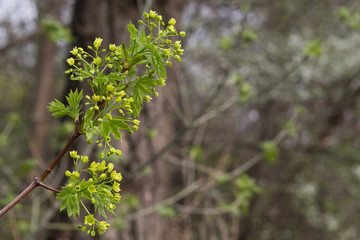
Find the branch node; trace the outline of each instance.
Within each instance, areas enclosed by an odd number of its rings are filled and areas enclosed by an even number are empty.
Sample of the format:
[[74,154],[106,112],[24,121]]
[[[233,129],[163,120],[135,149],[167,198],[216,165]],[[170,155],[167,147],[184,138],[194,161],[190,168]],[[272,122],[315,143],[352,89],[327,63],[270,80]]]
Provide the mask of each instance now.
[[34,180],[36,186],[40,186],[44,188],[52,191],[56,193],[59,193],[60,191],[47,185],[40,181],[38,177],[35,177]]

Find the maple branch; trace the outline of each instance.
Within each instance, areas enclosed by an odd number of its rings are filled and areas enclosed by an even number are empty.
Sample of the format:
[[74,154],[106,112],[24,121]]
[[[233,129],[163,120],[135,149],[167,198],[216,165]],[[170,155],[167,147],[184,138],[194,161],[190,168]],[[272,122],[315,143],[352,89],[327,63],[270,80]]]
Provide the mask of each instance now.
[[67,143],[57,156],[53,161],[42,173],[40,177],[35,177],[33,181],[11,202],[2,209],[0,211],[0,217],[2,216],[6,213],[24,198],[38,186],[41,186],[47,189],[51,190],[55,192],[59,191],[46,185],[41,182],[52,172],[52,171],[74,142],[81,134],[80,133],[80,125],[78,120],[76,120],[75,123],[75,129],[73,134],[70,138]]

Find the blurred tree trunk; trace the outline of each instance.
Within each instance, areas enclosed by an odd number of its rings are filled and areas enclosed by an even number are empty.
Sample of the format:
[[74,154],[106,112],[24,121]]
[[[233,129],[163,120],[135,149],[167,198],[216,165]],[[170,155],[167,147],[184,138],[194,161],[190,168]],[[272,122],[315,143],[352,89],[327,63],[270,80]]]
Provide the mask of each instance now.
[[[37,159],[38,163],[42,168],[46,166],[44,159],[48,158],[46,150],[48,150],[48,131],[50,119],[50,115],[46,107],[52,96],[53,83],[55,68],[55,60],[56,48],[55,44],[46,38],[45,34],[41,34],[39,39],[38,46],[38,80],[36,96],[34,107],[34,111],[33,120],[34,118],[33,127],[32,138],[30,142],[30,145],[33,157]],[[40,20],[46,18],[59,19],[61,11],[61,6],[65,3],[62,1],[53,1],[39,4],[39,16]]]
[[[103,44],[104,47],[108,46],[110,42],[118,44],[128,41],[129,35],[127,29],[127,25],[130,21],[137,25],[137,19],[141,19],[142,7],[151,2],[145,1],[142,6],[138,6],[139,1],[130,0],[122,1],[116,1],[78,0],[75,5],[74,15],[72,27],[76,40],[75,45],[85,47],[92,44],[95,37],[100,37],[104,39]],[[140,130],[132,136],[126,136],[121,146],[127,163],[127,169],[134,170],[148,159],[170,140],[175,131],[174,128],[175,123],[168,105],[165,101],[165,94],[160,90],[160,97],[149,104],[146,104],[142,113]],[[161,159],[151,166],[151,172],[149,176],[137,178],[134,182],[130,183],[125,181],[121,184],[126,185],[122,190],[123,194],[130,192],[136,193],[139,198],[142,208],[150,206],[163,199],[172,195],[174,190],[174,182],[171,178],[172,174],[171,168],[164,162]],[[171,227],[172,223],[158,214],[151,214],[151,215],[135,219],[128,228],[122,232],[122,239],[140,239],[153,240],[163,239],[176,229]],[[172,17],[180,20],[181,12],[186,2],[181,0],[171,1],[158,0],[153,3],[151,9],[155,10],[162,15],[165,21]],[[172,96],[176,97],[176,73],[178,68],[175,63],[173,67],[168,73],[168,79],[166,89]],[[154,139],[146,138],[146,131],[150,129],[157,129],[158,133]],[[107,234],[109,239],[118,239],[119,237],[115,230],[113,229]],[[173,236],[169,239],[175,239]]]

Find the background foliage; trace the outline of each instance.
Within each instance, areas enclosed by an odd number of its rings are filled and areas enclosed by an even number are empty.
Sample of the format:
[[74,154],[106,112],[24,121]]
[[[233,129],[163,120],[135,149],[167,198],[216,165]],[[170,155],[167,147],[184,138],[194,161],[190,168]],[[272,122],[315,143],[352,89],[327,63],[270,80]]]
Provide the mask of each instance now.
[[[182,63],[168,77],[168,94],[153,102],[144,115],[151,115],[151,110],[161,108],[165,110],[139,129],[138,134],[147,141],[140,143],[156,150],[149,156],[147,151],[132,152],[131,144],[139,140],[125,136],[124,144],[119,146],[125,157],[108,157],[123,173],[121,200],[116,213],[110,220],[114,228],[101,239],[159,239],[150,235],[156,231],[168,234],[174,239],[358,239],[360,166],[359,161],[359,95],[360,91],[359,16],[359,2],[326,0],[318,1],[220,1],[188,1],[177,21],[188,34],[182,43],[185,50]],[[0,120],[1,205],[7,203],[33,179],[59,149],[73,129],[64,119],[56,123],[45,110],[48,102],[55,97],[59,99],[67,93],[67,80],[64,74],[67,54],[72,48],[71,41],[79,41],[79,36],[68,36],[77,29],[72,20],[76,4],[65,1],[55,7],[42,1],[28,0],[12,5],[7,1],[0,2],[1,40],[0,51],[4,57],[0,59],[0,110],[3,116]],[[2,219],[0,230],[5,239],[87,239],[74,230],[79,222],[73,222],[59,213],[60,203],[52,192],[36,189],[33,194]],[[71,166],[65,160],[46,182],[55,188],[64,184],[63,172]],[[128,14],[142,12],[150,1],[137,1],[126,6]],[[162,13],[156,0],[153,7],[161,14],[172,16],[171,7]],[[85,152],[96,155],[96,148],[86,148]],[[146,228],[147,220],[154,222],[150,230]],[[52,79],[49,88],[42,79]],[[166,129],[168,138],[160,139]],[[127,18],[121,23],[124,27],[129,22]],[[164,195],[156,197],[160,190]],[[137,15],[131,22],[136,23]]]

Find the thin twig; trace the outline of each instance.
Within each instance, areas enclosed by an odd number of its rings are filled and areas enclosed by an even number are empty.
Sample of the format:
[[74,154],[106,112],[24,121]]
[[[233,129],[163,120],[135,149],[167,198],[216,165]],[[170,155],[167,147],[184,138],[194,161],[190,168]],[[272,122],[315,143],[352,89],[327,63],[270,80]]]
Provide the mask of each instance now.
[[47,185],[42,182],[41,182],[36,176],[34,180],[37,185],[49,190],[53,191],[57,193],[61,192],[60,191]]
[[34,179],[15,199],[2,209],[0,211],[0,217],[4,215],[6,213],[24,198],[38,186],[41,186],[40,182],[44,180],[52,171],[62,158],[77,138],[81,135],[80,132],[80,125],[79,120],[75,121],[75,130],[73,134],[64,147],[51,164],[44,170],[39,178],[38,177],[34,178]]
[[[126,215],[125,218],[128,220],[133,220],[150,214],[154,212],[161,206],[168,206],[174,204],[178,201],[195,192],[196,191],[205,191],[216,186],[218,184],[217,180],[220,175],[216,177],[212,176],[208,181],[204,183],[204,179],[201,178],[189,185],[181,191],[170,197],[155,204],[131,214]],[[236,168],[228,174],[228,181],[230,181],[241,175],[253,167],[257,164],[263,159],[263,153],[258,153],[251,158],[243,164]],[[273,141],[278,144],[287,136],[287,131],[283,128],[273,139]]]
[[[181,140],[185,133],[194,128],[215,117],[214,112],[215,111],[218,113],[226,110],[238,102],[235,97],[227,101],[219,107],[220,109],[215,110],[205,113],[208,109],[213,103],[213,102],[224,87],[226,82],[227,78],[222,78],[219,82],[215,88],[214,92],[206,99],[201,109],[191,121],[178,131],[174,137],[161,149],[155,153],[135,170],[131,173],[123,176],[128,181],[134,178],[142,171],[148,166],[155,162],[174,146],[177,142]],[[202,117],[206,116],[205,119]],[[210,113],[210,116],[207,114]]]

